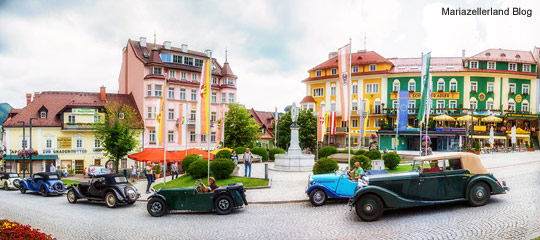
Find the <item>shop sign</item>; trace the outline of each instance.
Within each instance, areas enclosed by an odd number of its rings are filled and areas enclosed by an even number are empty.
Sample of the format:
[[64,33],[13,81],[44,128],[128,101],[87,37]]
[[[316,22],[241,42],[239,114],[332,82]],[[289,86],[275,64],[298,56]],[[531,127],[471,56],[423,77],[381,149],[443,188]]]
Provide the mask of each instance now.
[[58,148],[61,149],[67,149],[71,148],[72,144],[71,139],[71,137],[58,137],[57,140],[58,144]]
[[486,132],[486,126],[474,126],[474,131],[477,132]]
[[72,114],[90,115],[94,115],[95,113],[95,109],[78,108],[73,108],[72,110]]
[[80,153],[87,153],[87,150],[85,149],[55,149],[51,151],[56,154],[64,154],[77,153],[75,154]]
[[[432,99],[459,99],[460,95],[459,92],[432,92]],[[421,93],[419,92],[409,92],[409,98],[410,100],[415,99],[421,99]],[[390,99],[398,99],[397,93],[391,93]]]
[[507,113],[505,117],[513,117],[530,118],[540,118],[540,115],[538,114],[521,114],[511,113]]
[[520,103],[522,100],[522,96],[519,94],[518,93],[515,97],[515,101],[518,103]]
[[486,99],[486,95],[484,93],[480,93],[478,96],[479,101],[484,101]]
[[436,128],[436,132],[464,132],[467,130],[464,128]]

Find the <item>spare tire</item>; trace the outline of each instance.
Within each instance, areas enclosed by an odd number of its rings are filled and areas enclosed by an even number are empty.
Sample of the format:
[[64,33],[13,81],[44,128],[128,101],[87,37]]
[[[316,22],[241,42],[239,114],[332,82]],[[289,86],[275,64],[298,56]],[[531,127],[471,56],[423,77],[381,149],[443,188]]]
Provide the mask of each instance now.
[[14,181],[13,179],[13,183],[14,187],[19,188],[20,188],[21,184],[20,186],[21,181],[19,179],[15,179]]
[[53,185],[53,189],[57,191],[58,192],[63,192],[65,189],[64,184],[60,182],[55,182]]

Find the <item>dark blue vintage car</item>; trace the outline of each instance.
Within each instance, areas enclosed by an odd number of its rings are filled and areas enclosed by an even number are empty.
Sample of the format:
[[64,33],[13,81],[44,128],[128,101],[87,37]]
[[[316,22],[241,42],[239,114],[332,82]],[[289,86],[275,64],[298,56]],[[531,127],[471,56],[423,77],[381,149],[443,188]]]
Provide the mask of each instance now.
[[57,173],[48,172],[35,173],[32,178],[23,179],[20,184],[20,191],[23,195],[27,191],[39,192],[43,196],[47,196],[50,194],[55,194],[59,195],[63,194],[66,190],[66,186],[61,180]]

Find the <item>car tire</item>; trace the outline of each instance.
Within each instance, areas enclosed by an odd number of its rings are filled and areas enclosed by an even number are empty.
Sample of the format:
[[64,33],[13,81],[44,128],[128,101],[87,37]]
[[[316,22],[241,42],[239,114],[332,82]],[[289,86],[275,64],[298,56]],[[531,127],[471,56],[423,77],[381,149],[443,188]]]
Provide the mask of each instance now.
[[26,192],[26,187],[25,189],[24,185],[21,185],[20,190],[21,194],[25,194]]
[[222,195],[218,196],[215,202],[215,208],[218,215],[225,215],[229,214],[233,211],[234,205],[233,201],[231,197],[227,195]]
[[40,192],[43,197],[47,197],[48,195],[47,189],[46,189],[45,185],[42,185],[40,189]]
[[111,208],[115,208],[117,206],[118,202],[114,193],[112,192],[107,192],[105,195],[105,202],[107,207]]
[[384,210],[384,206],[382,200],[377,196],[373,194],[365,194],[359,198],[356,202],[355,206],[355,210],[358,216],[364,221],[368,222],[375,221],[382,216]]
[[156,197],[154,197],[150,199],[147,204],[147,210],[150,215],[154,217],[160,217],[164,215],[168,212],[168,208],[166,203],[162,198]]
[[5,191],[9,190],[8,184],[6,181],[4,184],[4,190],[7,190]]
[[309,195],[310,201],[314,206],[321,206],[325,204],[328,198],[326,193],[321,189],[313,189]]
[[69,203],[74,204],[77,202],[77,195],[75,191],[75,190],[72,189],[67,192],[67,199]]
[[469,193],[468,202],[471,206],[476,207],[485,205],[489,200],[490,199],[491,191],[489,186],[484,182],[477,182],[473,184],[474,185],[470,188]]

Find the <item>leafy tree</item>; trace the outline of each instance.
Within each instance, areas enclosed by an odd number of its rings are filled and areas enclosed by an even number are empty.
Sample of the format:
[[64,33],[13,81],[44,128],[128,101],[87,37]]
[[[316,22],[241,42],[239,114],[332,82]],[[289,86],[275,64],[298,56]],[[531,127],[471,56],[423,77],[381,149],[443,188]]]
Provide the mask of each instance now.
[[313,152],[316,148],[317,132],[317,118],[311,111],[306,109],[307,110],[300,110],[297,122],[300,127],[299,132],[299,141],[301,149],[308,149]]
[[286,150],[289,148],[291,132],[290,130],[290,126],[292,123],[291,114],[288,110],[285,114],[279,117],[279,124],[278,122],[279,127],[278,131],[279,137],[278,144],[279,148],[285,149]]
[[250,115],[246,108],[239,104],[229,104],[229,109],[225,116],[225,133],[224,146],[231,148],[235,148],[240,146],[244,146],[253,147],[256,141],[259,140],[261,134],[259,130],[259,125],[257,125],[254,119]]
[[96,137],[102,144],[105,151],[105,155],[114,160],[114,166],[116,173],[118,170],[119,160],[125,157],[131,151],[135,149],[138,145],[138,136],[140,135],[143,124],[136,110],[129,105],[121,104],[117,102],[107,102],[105,105],[105,112],[100,122],[94,124],[93,127]]

